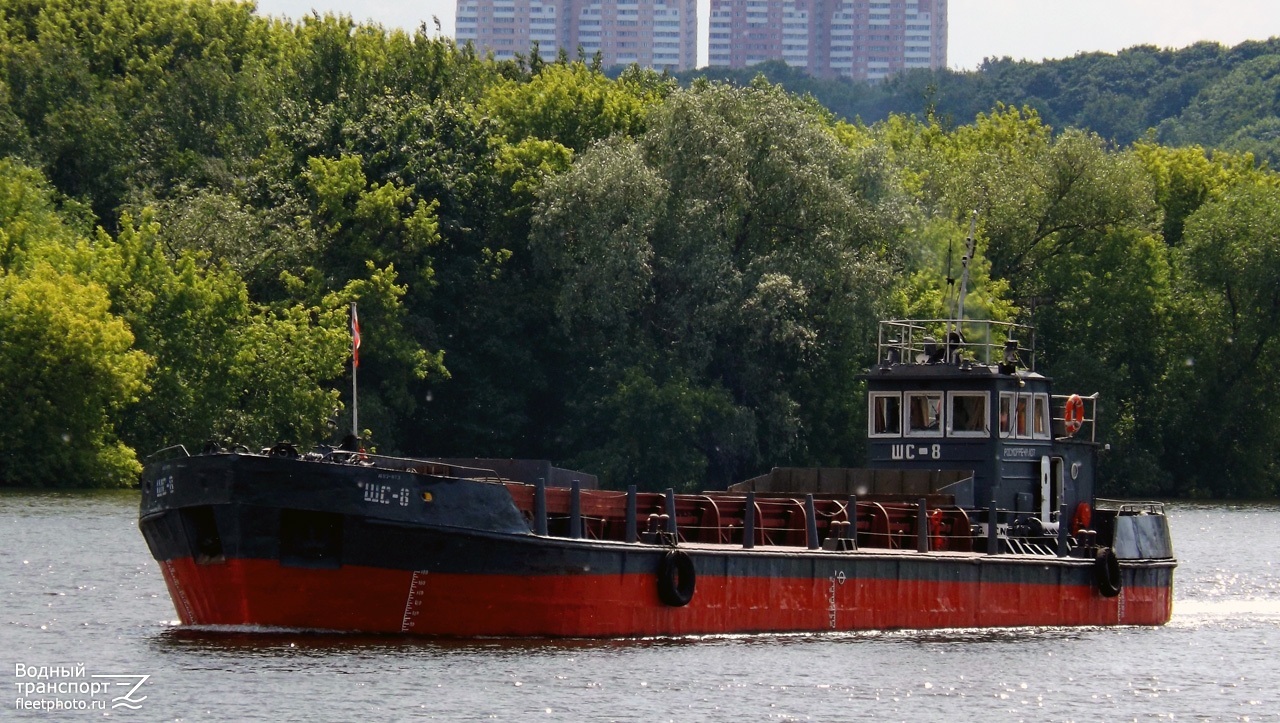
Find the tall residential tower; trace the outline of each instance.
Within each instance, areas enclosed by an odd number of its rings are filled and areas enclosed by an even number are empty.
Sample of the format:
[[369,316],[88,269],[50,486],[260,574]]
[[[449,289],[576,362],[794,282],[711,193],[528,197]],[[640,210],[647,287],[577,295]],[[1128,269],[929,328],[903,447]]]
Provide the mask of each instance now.
[[517,54],[528,55],[535,41],[543,58],[552,58],[562,47],[574,58],[580,49],[589,58],[600,52],[605,67],[635,64],[660,70],[678,71],[696,67],[697,37],[696,0],[458,0],[456,38],[459,43],[472,42],[480,53],[492,52],[497,60],[512,59]]
[[947,44],[947,0],[712,0],[709,33],[709,65],[738,68],[777,58],[819,77],[842,76],[860,80],[877,80],[902,70],[916,68],[940,69],[946,66]]

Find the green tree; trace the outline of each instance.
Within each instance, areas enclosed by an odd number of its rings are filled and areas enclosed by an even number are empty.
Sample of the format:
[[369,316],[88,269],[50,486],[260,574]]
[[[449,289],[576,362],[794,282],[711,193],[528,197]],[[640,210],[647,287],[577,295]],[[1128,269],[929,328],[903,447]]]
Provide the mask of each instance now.
[[[1270,124],[1280,110],[1276,99],[1280,84],[1280,56],[1268,54],[1243,63],[1217,82],[1203,90],[1178,118],[1162,125],[1160,135],[1162,140],[1171,145],[1199,144],[1222,147],[1228,150],[1239,149],[1254,142],[1268,140]],[[1269,159],[1274,161],[1280,158],[1273,156]]]
[[1280,490],[1279,449],[1275,440],[1280,428],[1272,411],[1280,400],[1275,359],[1280,338],[1280,237],[1280,195],[1275,188],[1245,183],[1231,188],[1220,199],[1208,201],[1187,220],[1184,245],[1178,252],[1179,281],[1178,330],[1170,358],[1169,407],[1165,469],[1180,471],[1171,492],[1203,496],[1255,497],[1276,495]]
[[1221,196],[1223,192],[1244,177],[1263,178],[1255,170],[1254,159],[1250,155],[1208,150],[1200,146],[1173,148],[1146,141],[1134,145],[1133,150],[1154,183],[1154,198],[1163,213],[1162,236],[1169,246],[1181,246],[1186,219],[1207,201]]
[[127,213],[115,238],[100,230],[92,246],[82,242],[58,253],[68,267],[108,290],[112,311],[128,323],[135,337],[133,345],[157,362],[147,377],[147,389],[126,410],[117,426],[123,439],[137,450],[149,452],[168,445],[216,439],[267,443],[282,439],[308,444],[330,436],[326,423],[339,406],[334,382],[341,378],[347,353],[345,307],[335,300],[326,306],[280,303],[270,307],[250,303],[243,280],[223,266],[203,267],[191,251],[171,258],[160,241],[162,229],[147,210],[136,225]]
[[18,415],[0,431],[0,484],[31,486],[124,486],[133,482],[140,467],[134,452],[122,441],[118,426],[123,411],[146,390],[146,374],[152,359],[132,347],[134,338],[125,322],[111,313],[107,290],[70,269],[66,250],[81,241],[74,229],[64,224],[53,202],[53,193],[38,172],[6,160],[0,160],[0,403]]
[[315,217],[327,237],[321,267],[334,276],[338,285],[363,274],[366,263],[383,266],[397,261],[410,268],[415,282],[430,284],[432,273],[428,251],[439,240],[438,223],[435,217],[436,203],[415,202],[409,189],[394,183],[368,183],[359,156],[346,155],[338,159],[314,158],[309,160],[306,178],[311,193]]
[[648,79],[644,74],[626,74],[616,82],[580,62],[548,64],[526,82],[506,81],[489,86],[477,109],[495,118],[498,131],[514,142],[529,138],[555,141],[575,151],[582,151],[592,142],[617,133],[634,134],[642,130],[647,111],[670,92],[672,85]]
[[126,324],[109,312],[109,301],[103,289],[41,263],[24,275],[6,274],[0,277],[0,404],[16,413],[0,432],[0,478],[7,486],[125,486],[133,484],[141,468],[132,449],[120,440],[114,423],[122,410],[142,392],[149,357],[131,347],[132,337]]
[[[641,479],[659,468],[688,470],[677,478],[688,485],[704,468],[706,480],[721,485],[770,462],[855,460],[860,453],[861,405],[855,373],[868,353],[876,296],[870,291],[883,283],[880,259],[899,223],[892,180],[874,152],[855,154],[839,145],[823,113],[763,82],[745,90],[710,84],[675,93],[650,116],[645,134],[637,141],[617,140],[590,148],[567,173],[547,182],[530,244],[558,293],[556,307],[576,362],[570,371],[578,379],[565,432],[584,458],[605,467],[612,482],[638,481],[651,488],[667,485],[663,479]],[[678,416],[677,437],[659,440],[643,428],[664,424],[666,412]],[[623,453],[640,449],[668,448],[668,459],[636,460]],[[640,415],[616,406],[635,403],[649,412]]]

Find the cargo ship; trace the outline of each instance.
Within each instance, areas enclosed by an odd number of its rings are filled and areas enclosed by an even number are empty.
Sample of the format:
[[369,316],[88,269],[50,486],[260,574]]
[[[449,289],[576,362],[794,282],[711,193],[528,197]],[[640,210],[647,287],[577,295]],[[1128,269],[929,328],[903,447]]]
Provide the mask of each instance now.
[[139,524],[184,626],[240,626],[436,636],[606,637],[1022,626],[1160,625],[1171,617],[1175,560],[1164,507],[1158,502],[1121,502],[1096,499],[1098,395],[1053,394],[1050,379],[1035,370],[1034,330],[1017,324],[964,320],[881,321],[875,365],[865,375],[869,462],[866,468],[779,468],[723,489],[698,493],[600,489],[595,476],[531,460],[408,458],[368,454],[353,445],[302,452],[284,443],[254,452],[211,445],[196,455],[178,447],[145,466]]

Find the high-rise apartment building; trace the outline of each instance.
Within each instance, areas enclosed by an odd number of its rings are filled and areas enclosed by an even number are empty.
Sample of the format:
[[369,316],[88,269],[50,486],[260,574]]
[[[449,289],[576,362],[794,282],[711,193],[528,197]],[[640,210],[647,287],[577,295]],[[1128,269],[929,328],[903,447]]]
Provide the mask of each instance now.
[[711,0],[709,31],[709,65],[738,68],[777,58],[819,77],[843,76],[861,80],[877,80],[907,68],[945,68],[947,51],[947,0]]
[[512,59],[519,53],[527,56],[535,40],[543,58],[550,59],[563,47],[575,58],[580,48],[589,59],[599,52],[605,67],[635,64],[660,70],[685,70],[696,66],[697,40],[696,0],[458,0],[456,39],[459,43],[472,42],[480,53],[492,52],[497,59]]

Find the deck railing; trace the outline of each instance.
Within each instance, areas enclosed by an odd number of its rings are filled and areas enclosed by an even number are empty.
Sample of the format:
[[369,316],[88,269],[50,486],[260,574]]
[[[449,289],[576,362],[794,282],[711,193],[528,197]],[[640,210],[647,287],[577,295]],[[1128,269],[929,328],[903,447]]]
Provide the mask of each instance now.
[[960,363],[967,360],[989,365],[1007,363],[1030,370],[1035,368],[1034,328],[1026,325],[987,320],[974,320],[916,319],[912,320],[890,320],[880,322],[877,356],[878,363],[936,363],[941,362]]
[[861,500],[852,495],[711,492],[702,494],[589,491],[506,482],[508,491],[534,531],[545,528],[547,536],[625,542],[641,542],[740,545],[745,548],[770,547],[847,550],[860,548],[967,551],[974,550],[975,531],[967,511],[954,505],[950,495],[932,495],[912,501]]
[[[1078,555],[1080,546],[1109,545],[1110,529],[1105,523],[1101,531],[1080,531],[1071,527],[1065,506],[1044,521],[1032,512],[992,508],[968,509],[955,506],[948,495],[933,495],[912,501],[879,495],[867,499],[852,495],[712,492],[701,494],[639,492],[633,487],[626,492],[592,491],[507,482],[507,488],[535,534],[553,537],[633,543],[734,545],[744,548],[784,548],[834,551],[871,550],[906,550],[920,552],[967,552],[1053,556]],[[1125,503],[1117,503],[1131,515],[1142,511],[1159,512],[1158,503]],[[1099,499],[1099,511],[1112,502]]]
[[1122,515],[1145,514],[1164,514],[1164,503],[1157,501],[1135,501],[1098,498],[1095,507],[1099,510],[1110,510]]
[[1072,395],[1057,394],[1052,396],[1052,406],[1053,410],[1052,427],[1055,436],[1060,438],[1069,437],[1084,439],[1083,432],[1090,442],[1096,442],[1097,428],[1099,392],[1087,396],[1079,395],[1084,404],[1083,416],[1079,430],[1074,434],[1067,434],[1066,429],[1065,408]]

